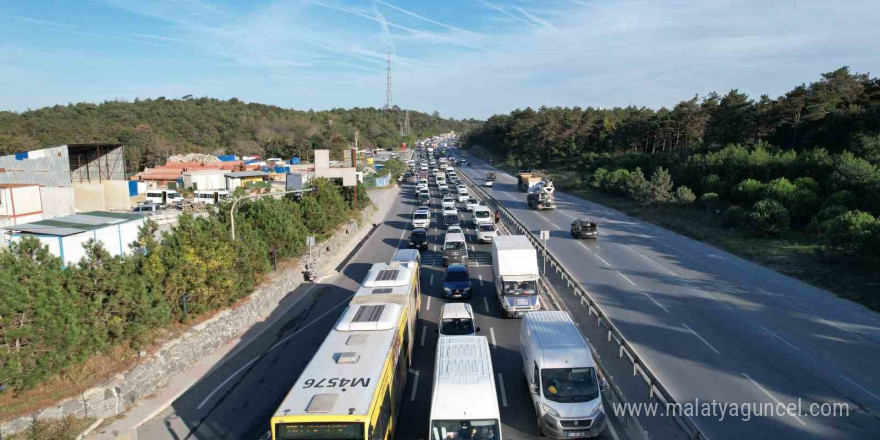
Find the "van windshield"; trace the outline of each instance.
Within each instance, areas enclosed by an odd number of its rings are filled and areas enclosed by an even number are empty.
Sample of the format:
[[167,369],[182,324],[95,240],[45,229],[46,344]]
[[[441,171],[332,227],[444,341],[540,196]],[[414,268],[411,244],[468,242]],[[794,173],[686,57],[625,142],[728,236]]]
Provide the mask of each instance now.
[[474,212],[474,217],[479,218],[488,218],[489,216],[489,211],[479,210]]
[[493,440],[500,439],[500,433],[497,420],[433,420],[431,428],[432,434],[431,440],[446,440],[450,439],[467,440]]
[[420,213],[418,212],[414,214],[414,218],[417,219],[428,219],[429,217],[430,216],[426,213]]
[[494,230],[494,226],[490,224],[483,224],[478,227],[478,230],[482,232],[493,232]]
[[445,250],[461,250],[463,247],[463,242],[451,241],[445,244],[444,249]]
[[535,295],[537,292],[537,287],[535,279],[530,281],[503,281],[503,295],[507,296],[522,295]]
[[575,402],[587,402],[595,399],[599,397],[599,389],[598,382],[594,368],[559,368],[557,369],[541,369],[541,381],[544,397],[552,401],[564,403]]
[[473,320],[466,318],[455,318],[451,319],[442,319],[440,327],[440,333],[445,336],[466,335],[473,335],[474,331]]

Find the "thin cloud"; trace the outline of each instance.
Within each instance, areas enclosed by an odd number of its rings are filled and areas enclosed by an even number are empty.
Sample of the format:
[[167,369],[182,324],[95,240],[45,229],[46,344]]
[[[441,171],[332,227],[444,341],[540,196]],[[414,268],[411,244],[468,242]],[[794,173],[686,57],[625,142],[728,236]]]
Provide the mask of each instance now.
[[536,24],[544,27],[553,29],[555,28],[552,24],[545,20],[532,14],[521,8],[512,4],[511,7],[519,12],[529,20]]
[[388,23],[384,16],[373,6],[372,10],[375,17],[379,23],[381,28],[383,37],[386,41],[390,51],[394,49],[392,36],[389,30]]
[[443,23],[423,16],[413,12],[396,6],[381,0],[374,0],[375,2],[383,5],[403,13],[422,20],[427,22],[433,24],[452,30],[459,32],[476,36],[478,35],[470,31],[460,28]]
[[484,5],[489,8],[494,10],[515,20],[526,23],[531,24],[528,20],[521,17],[515,15],[499,6],[484,0],[476,0],[480,3]]

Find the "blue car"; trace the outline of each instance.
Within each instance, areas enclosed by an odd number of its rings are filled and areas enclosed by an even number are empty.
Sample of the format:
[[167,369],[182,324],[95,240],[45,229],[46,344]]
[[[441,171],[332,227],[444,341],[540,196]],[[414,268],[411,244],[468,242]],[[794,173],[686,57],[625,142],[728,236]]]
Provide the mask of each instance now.
[[448,265],[444,278],[443,287],[444,297],[452,299],[465,299],[471,297],[471,283],[468,270],[465,265],[457,264]]

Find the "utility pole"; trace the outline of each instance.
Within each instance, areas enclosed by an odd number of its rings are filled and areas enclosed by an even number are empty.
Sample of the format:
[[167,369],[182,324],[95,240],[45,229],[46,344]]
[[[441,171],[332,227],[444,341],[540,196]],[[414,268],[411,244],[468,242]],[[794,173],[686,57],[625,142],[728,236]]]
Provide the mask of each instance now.
[[392,107],[392,84],[391,61],[391,48],[389,44],[387,55],[387,72],[386,95],[386,102],[384,108],[386,110],[390,110]]

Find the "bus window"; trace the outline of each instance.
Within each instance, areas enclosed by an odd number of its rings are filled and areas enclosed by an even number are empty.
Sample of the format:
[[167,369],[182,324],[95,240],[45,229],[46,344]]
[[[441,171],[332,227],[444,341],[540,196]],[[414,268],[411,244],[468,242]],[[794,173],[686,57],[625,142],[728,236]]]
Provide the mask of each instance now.
[[385,436],[391,416],[391,404],[389,390],[386,389],[378,418],[371,431],[371,440],[385,440],[387,436]]

